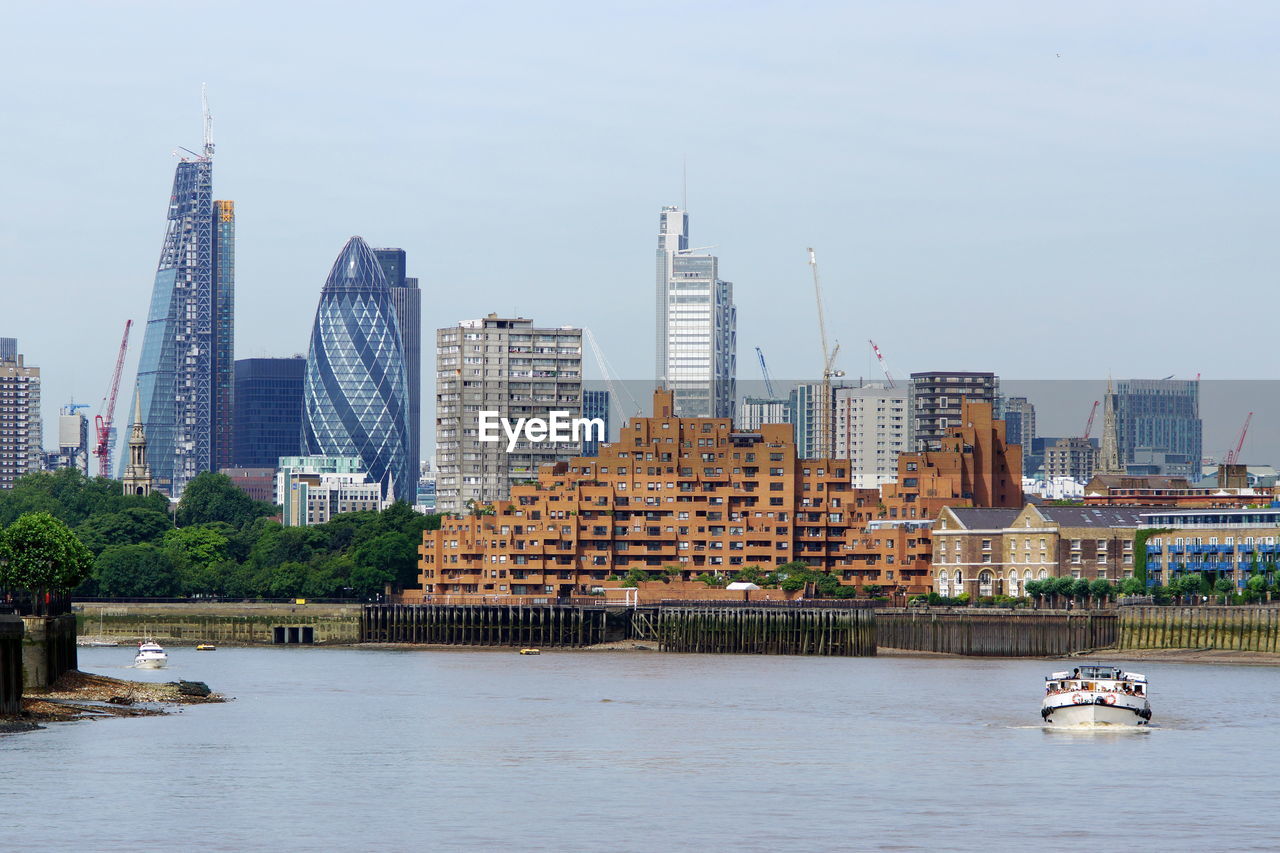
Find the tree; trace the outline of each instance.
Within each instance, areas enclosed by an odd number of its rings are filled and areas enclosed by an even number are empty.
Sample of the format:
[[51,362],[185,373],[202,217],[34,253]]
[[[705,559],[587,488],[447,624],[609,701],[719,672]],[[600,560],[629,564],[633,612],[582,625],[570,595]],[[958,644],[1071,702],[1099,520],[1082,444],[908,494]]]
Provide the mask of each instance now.
[[392,583],[402,587],[416,585],[418,578],[418,571],[416,547],[409,537],[399,531],[380,534],[356,549],[353,556],[356,567],[383,569],[390,573]]
[[22,515],[0,534],[0,586],[37,592],[72,590],[90,576],[92,568],[92,554],[64,523],[47,512],[39,512]]
[[96,554],[111,545],[152,543],[173,527],[170,516],[151,507],[130,507],[119,511],[93,514],[77,526],[76,533],[90,550]]
[[1115,590],[1111,584],[1104,578],[1098,578],[1088,584],[1089,595],[1098,601],[1104,601],[1112,596]]
[[181,592],[188,595],[215,594],[220,585],[218,575],[214,567],[226,560],[228,540],[218,525],[198,525],[189,527],[171,529],[164,534],[162,542],[164,548],[178,569]]
[[150,544],[109,546],[99,555],[96,562],[95,577],[104,594],[113,597],[166,597],[175,595],[178,590],[179,580],[177,568],[171,556],[163,548]]
[[1144,583],[1140,578],[1133,576],[1122,580],[1119,587],[1121,593],[1125,595],[1141,595],[1146,593],[1146,587]]
[[194,477],[188,484],[178,505],[177,520],[180,526],[222,521],[240,529],[257,518],[276,514],[276,506],[254,500],[226,475],[212,472],[203,472]]
[[1213,584],[1213,589],[1216,594],[1220,596],[1230,596],[1236,592],[1236,587],[1231,578],[1225,576],[1220,578]]

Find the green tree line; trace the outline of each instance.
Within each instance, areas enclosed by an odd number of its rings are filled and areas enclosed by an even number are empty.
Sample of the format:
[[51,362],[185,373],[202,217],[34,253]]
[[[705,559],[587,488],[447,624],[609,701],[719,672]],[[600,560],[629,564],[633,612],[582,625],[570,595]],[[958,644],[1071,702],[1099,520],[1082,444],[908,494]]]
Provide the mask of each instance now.
[[130,597],[217,596],[234,598],[364,596],[381,591],[387,583],[402,587],[417,584],[417,550],[424,530],[439,527],[439,516],[421,515],[402,502],[380,511],[347,513],[315,527],[284,527],[275,520],[279,507],[253,500],[224,475],[204,472],[192,480],[176,507],[162,494],[143,497],[122,494],[120,481],[85,477],[73,469],[27,474],[0,498],[0,586],[22,586],[4,556],[25,551],[3,550],[12,535],[66,537],[80,561],[60,580],[80,596]]

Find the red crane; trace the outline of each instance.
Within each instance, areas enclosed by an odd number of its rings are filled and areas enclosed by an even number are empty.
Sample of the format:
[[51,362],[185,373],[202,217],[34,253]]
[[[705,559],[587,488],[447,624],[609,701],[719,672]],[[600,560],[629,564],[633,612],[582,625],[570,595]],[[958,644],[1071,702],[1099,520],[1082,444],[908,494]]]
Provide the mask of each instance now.
[[1225,464],[1230,465],[1236,465],[1243,446],[1252,417],[1254,413],[1250,412],[1247,416],[1238,437],[1235,447],[1226,454]]
[[1096,414],[1097,409],[1099,405],[1099,401],[1095,400],[1092,405],[1091,411],[1083,435],[1083,440],[1087,442],[1089,439]]
[[97,442],[92,454],[98,458],[98,475],[105,478],[110,476],[110,437],[117,394],[125,359],[132,321],[130,318],[126,323],[109,389],[101,407],[102,413],[95,416],[95,429]]
[[886,361],[883,356],[882,352],[873,340],[868,341],[878,362],[886,378],[888,387],[892,389],[896,389],[896,383],[891,374]]

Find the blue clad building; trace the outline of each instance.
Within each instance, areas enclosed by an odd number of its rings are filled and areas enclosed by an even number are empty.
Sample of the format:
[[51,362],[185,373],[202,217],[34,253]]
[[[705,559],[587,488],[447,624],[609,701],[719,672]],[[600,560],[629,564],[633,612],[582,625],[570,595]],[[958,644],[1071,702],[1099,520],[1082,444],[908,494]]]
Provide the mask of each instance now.
[[303,442],[309,455],[360,457],[371,480],[382,483],[386,497],[413,502],[417,475],[409,454],[409,399],[401,337],[389,285],[377,257],[361,237],[352,237],[340,253],[324,285],[314,323],[304,378]]

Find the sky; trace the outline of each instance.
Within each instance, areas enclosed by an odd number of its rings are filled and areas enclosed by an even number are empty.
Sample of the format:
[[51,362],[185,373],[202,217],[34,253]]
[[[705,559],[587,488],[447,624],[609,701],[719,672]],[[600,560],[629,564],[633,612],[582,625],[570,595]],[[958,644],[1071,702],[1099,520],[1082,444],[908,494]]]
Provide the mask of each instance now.
[[[25,4],[6,11],[7,48],[0,57],[0,157],[5,203],[0,209],[0,327],[42,371],[47,445],[56,440],[56,408],[72,397],[98,410],[126,319],[145,320],[177,149],[200,147],[200,85],[207,82],[216,138],[215,197],[234,199],[237,211],[237,358],[305,353],[321,284],[348,237],[404,248],[423,289],[424,343],[435,328],[496,311],[591,328],[619,376],[636,380],[652,376],[654,259],[659,207],[687,198],[694,246],[713,246],[738,303],[739,376],[758,379],[754,347],[763,348],[774,377],[818,377],[820,359],[806,246],[818,251],[830,328],[850,376],[874,373],[866,340],[876,339],[896,374],[939,369],[993,370],[1010,379],[1150,378],[1269,379],[1278,376],[1274,326],[1280,202],[1278,5],[1269,3],[1091,2],[542,2],[275,4],[229,0],[212,5],[145,2]],[[1206,451],[1237,431],[1245,411],[1207,412]],[[424,350],[424,448],[432,446],[433,352]],[[135,327],[121,399],[133,382],[143,328]],[[1048,435],[1082,427],[1089,404],[1067,423],[1042,425]],[[1280,441],[1276,423],[1255,420],[1252,435]]]

